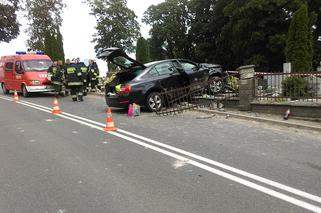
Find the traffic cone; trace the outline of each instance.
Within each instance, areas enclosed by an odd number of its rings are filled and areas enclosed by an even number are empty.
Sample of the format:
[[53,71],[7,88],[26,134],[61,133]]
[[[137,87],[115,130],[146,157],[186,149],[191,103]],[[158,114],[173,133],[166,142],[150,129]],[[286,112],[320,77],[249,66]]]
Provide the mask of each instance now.
[[107,132],[112,131],[116,131],[117,129],[114,124],[112,117],[111,109],[112,108],[108,107],[107,112],[106,127],[105,129],[104,127],[104,131]]
[[133,105],[131,104],[129,104],[128,113],[128,118],[131,118],[133,115]]
[[56,115],[61,113],[58,102],[58,100],[55,96],[54,101],[53,107],[52,114]]
[[18,102],[19,101],[19,97],[17,91],[15,89],[14,94],[14,99],[13,97],[14,101],[14,102]]
[[288,120],[288,119],[291,114],[291,113],[290,109],[287,109],[284,115],[284,120]]

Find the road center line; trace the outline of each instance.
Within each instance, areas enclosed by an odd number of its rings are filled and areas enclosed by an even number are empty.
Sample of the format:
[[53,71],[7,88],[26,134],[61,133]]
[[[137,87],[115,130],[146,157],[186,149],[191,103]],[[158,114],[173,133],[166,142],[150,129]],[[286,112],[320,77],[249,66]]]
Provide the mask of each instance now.
[[[321,208],[317,206],[311,204],[297,199],[281,193],[268,188],[257,184],[241,178],[220,170],[210,167],[206,165],[185,157],[168,151],[152,145],[146,143],[130,137],[116,132],[108,133],[115,136],[126,140],[155,151],[179,160],[184,161],[190,164],[207,171],[225,178],[257,190],[272,196],[288,202],[311,211],[317,212],[321,212]],[[69,117],[61,114],[57,116],[67,119],[96,129],[102,131],[104,131],[101,125],[97,126],[93,124],[74,118]],[[22,102],[17,102],[20,104],[51,114],[51,110],[44,109],[45,107],[39,107],[28,103],[24,101]],[[12,101],[12,99],[6,97],[0,96],[1,99],[6,100]],[[314,196],[318,198],[320,197]]]

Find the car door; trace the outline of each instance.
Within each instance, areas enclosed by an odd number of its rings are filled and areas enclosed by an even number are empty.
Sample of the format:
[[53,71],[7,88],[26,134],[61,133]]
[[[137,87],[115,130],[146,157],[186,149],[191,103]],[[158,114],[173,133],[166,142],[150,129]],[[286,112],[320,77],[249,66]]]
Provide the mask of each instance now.
[[183,69],[186,74],[187,74],[190,81],[190,84],[197,83],[205,82],[208,78],[208,73],[206,69],[204,69],[196,64],[196,63],[186,60],[179,60],[179,63],[180,65]]
[[5,85],[7,89],[14,89],[13,86],[13,80],[14,82],[13,73],[13,69],[14,65],[13,61],[6,61],[5,64],[5,71],[4,73]]
[[23,72],[22,65],[21,61],[16,61],[15,63],[14,70],[14,74],[13,72],[14,78],[14,87],[16,90],[20,90],[21,88],[22,83],[23,79]]
[[157,72],[159,76],[159,84],[161,88],[165,91],[172,90],[178,88],[182,86],[180,80],[180,74],[177,69],[176,70],[172,62],[173,61],[167,61],[156,65],[155,65],[154,69],[153,67],[154,72]]

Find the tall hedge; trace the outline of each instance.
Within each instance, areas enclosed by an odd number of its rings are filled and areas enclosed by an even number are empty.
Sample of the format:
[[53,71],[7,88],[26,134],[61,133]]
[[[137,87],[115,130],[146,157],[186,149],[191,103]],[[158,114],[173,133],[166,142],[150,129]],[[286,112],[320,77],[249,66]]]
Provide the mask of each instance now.
[[45,51],[46,55],[47,55],[54,61],[60,60],[64,61],[64,57],[63,40],[62,36],[59,30],[56,36],[52,33],[49,31],[46,32],[45,37],[45,43],[44,41]]
[[291,21],[289,31],[287,37],[287,41],[285,53],[287,62],[292,62],[292,70],[295,72],[307,72],[312,70],[313,47],[312,44],[312,35],[308,13],[307,4],[302,4],[299,9],[295,12]]
[[147,40],[142,37],[138,39],[136,47],[136,60],[142,63],[146,63],[150,62],[150,58],[149,45]]

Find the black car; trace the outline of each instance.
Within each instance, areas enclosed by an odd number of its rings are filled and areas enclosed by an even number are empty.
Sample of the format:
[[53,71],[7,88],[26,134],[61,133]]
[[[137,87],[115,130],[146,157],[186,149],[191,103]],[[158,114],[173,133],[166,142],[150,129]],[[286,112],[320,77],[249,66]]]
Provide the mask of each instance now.
[[215,64],[202,63],[200,64],[205,67],[210,70],[209,71],[211,82],[210,80],[209,88],[210,94],[215,94],[219,93],[224,92],[225,87],[227,82],[226,81],[227,74],[223,69],[221,65]]
[[117,73],[114,79],[106,85],[105,96],[107,105],[113,107],[127,107],[131,103],[135,103],[146,107],[151,111],[157,111],[164,105],[164,101],[162,100],[161,93],[165,91],[190,85],[190,84],[200,82],[205,82],[211,78],[211,76],[207,67],[189,60],[183,59],[171,59],[153,62],[146,64],[142,64],[131,58],[119,48],[109,48],[100,51],[97,55],[98,58],[106,60],[116,65],[121,68],[121,71]]

